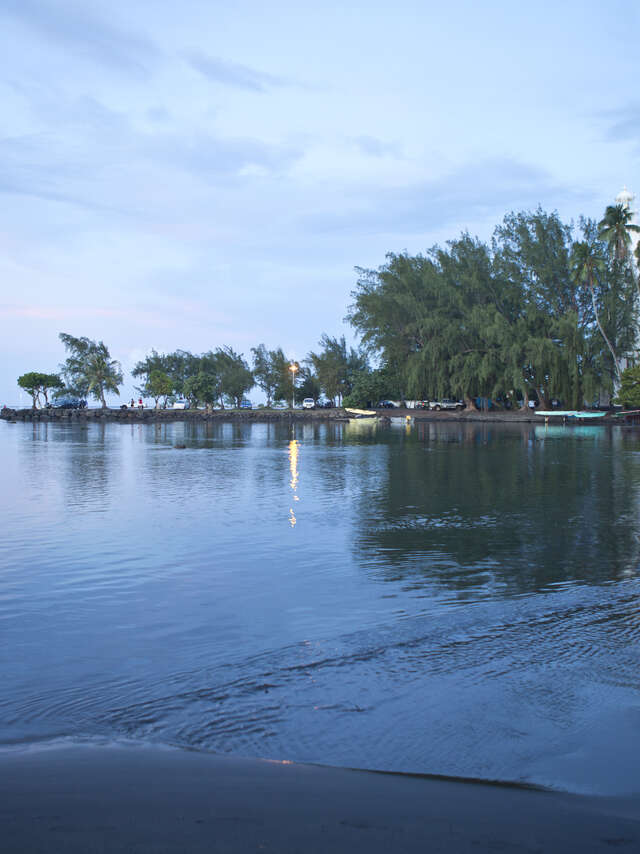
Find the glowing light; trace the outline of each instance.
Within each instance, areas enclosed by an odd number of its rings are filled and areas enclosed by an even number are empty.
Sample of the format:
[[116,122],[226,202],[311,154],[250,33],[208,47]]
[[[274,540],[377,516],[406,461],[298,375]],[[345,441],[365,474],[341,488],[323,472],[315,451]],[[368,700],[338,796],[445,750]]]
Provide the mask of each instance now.
[[291,362],[288,367],[288,368],[291,373],[292,382],[291,397],[291,407],[293,410],[295,403],[295,377],[296,373],[299,369],[298,363]]

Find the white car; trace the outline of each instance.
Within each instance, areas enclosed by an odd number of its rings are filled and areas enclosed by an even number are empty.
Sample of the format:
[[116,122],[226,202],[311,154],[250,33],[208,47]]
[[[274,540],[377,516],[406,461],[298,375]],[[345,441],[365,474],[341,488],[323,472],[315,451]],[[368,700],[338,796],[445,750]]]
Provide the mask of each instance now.
[[464,409],[465,406],[464,401],[447,398],[442,398],[435,401],[431,401],[429,404],[429,408],[436,411],[445,410],[459,410]]
[[178,399],[174,401],[172,408],[175,409],[189,409],[190,404],[188,400],[182,399]]
[[305,409],[314,409],[315,407],[315,402],[313,398],[304,398],[302,404],[302,408]]

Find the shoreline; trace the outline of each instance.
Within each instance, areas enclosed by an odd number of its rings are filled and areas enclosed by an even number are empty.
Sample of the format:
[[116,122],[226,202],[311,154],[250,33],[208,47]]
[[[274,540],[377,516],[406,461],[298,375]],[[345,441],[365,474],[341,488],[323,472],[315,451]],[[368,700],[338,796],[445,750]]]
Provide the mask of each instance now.
[[[0,419],[10,422],[41,422],[84,423],[109,421],[119,423],[170,423],[183,421],[202,422],[218,421],[242,423],[263,423],[348,422],[353,420],[342,408],[305,410],[280,410],[262,409],[242,410],[234,409],[220,410],[182,410],[146,408],[142,409],[106,409],[98,408],[74,410],[70,409],[7,409],[0,411]],[[437,423],[532,424],[545,425],[545,417],[522,412],[518,410],[489,412],[471,411],[434,411],[400,408],[392,410],[384,409],[376,410],[378,419],[409,418],[416,423],[422,422]],[[638,426],[608,415],[589,423],[586,426],[614,426],[623,427]],[[549,424],[563,424],[562,419],[551,411],[549,415]],[[567,426],[585,426],[583,422],[571,421]]]
[[51,744],[0,751],[0,831],[5,852],[104,852],[229,852],[233,851],[310,852],[464,852],[507,851],[581,852],[610,851],[613,845],[629,851],[640,849],[640,796],[612,797],[575,795],[515,785],[465,781],[297,764],[286,761],[242,759],[154,745]]

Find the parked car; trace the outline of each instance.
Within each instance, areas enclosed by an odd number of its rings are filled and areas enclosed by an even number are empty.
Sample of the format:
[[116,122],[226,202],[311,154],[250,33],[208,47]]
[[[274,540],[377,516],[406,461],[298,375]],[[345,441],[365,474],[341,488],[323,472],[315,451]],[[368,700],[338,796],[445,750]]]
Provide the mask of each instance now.
[[389,409],[396,408],[396,404],[389,400],[384,400],[379,402],[376,408],[381,409]]
[[172,408],[175,409],[190,409],[190,404],[188,400],[181,398],[179,398],[174,401]]
[[315,402],[313,398],[304,398],[302,402],[302,408],[305,409],[314,409],[315,407]]
[[319,404],[317,405],[321,408],[331,409],[335,408],[335,404],[334,401],[329,400]]
[[443,398],[435,401],[430,401],[429,408],[436,411],[445,410],[455,410],[464,409],[465,405],[463,401],[447,398]]
[[51,408],[71,409],[81,409],[86,408],[87,404],[86,400],[74,397],[66,397],[56,400],[53,404],[49,404]]
[[240,408],[245,409],[252,409],[252,403],[251,401],[247,399],[243,399],[240,404]]

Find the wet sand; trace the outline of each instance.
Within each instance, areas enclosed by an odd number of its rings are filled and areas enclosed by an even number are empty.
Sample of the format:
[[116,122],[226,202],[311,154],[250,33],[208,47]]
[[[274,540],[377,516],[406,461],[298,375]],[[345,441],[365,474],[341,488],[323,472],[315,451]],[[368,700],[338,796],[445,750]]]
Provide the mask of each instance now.
[[176,854],[180,852],[303,852],[307,854],[318,852],[477,852],[565,852],[640,851],[640,796],[624,798],[587,797],[516,787],[232,758],[159,747],[66,745],[54,747],[6,751],[0,754],[0,850],[5,854],[20,852],[127,852],[131,854]]

